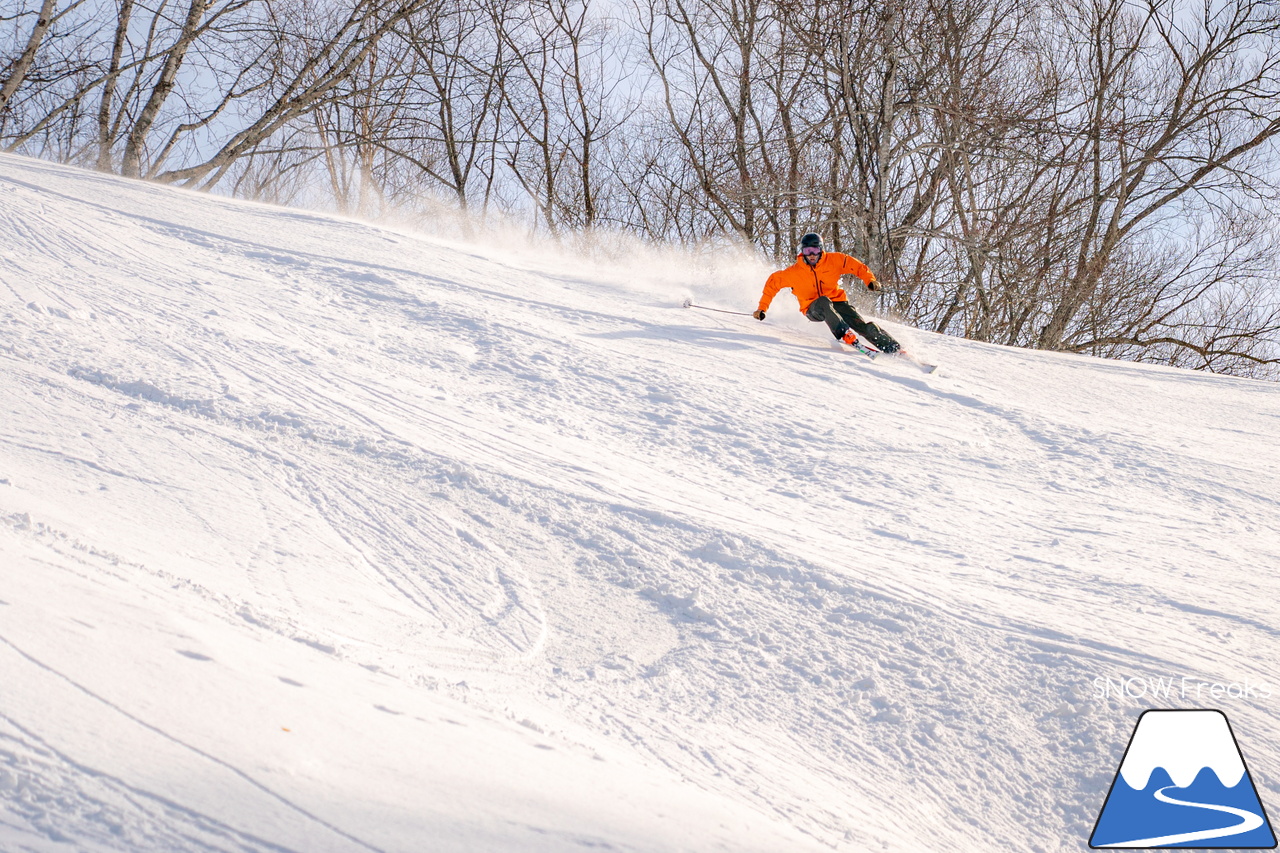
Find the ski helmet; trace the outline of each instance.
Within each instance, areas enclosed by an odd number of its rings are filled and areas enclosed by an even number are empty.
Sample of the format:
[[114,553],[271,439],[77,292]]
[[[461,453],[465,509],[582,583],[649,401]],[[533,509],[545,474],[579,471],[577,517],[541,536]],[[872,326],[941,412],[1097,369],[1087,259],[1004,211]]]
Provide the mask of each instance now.
[[809,248],[816,248],[823,250],[823,243],[819,234],[811,232],[805,234],[801,239],[799,245],[800,249]]

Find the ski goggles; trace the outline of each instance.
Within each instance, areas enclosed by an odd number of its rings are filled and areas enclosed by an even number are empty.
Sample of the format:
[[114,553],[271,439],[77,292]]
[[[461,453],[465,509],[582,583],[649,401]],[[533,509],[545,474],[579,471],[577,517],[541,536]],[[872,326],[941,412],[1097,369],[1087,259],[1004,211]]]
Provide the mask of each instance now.
[[820,256],[823,252],[822,248],[812,247],[805,247],[801,249],[801,255],[805,257],[815,257]]

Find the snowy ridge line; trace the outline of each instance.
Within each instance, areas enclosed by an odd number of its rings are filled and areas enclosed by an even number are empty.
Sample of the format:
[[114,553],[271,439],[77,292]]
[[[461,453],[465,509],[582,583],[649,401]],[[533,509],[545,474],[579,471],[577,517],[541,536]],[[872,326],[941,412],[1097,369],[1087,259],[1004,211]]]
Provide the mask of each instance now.
[[[15,532],[27,535],[59,554],[66,554],[69,549],[80,559],[87,557],[104,562],[114,568],[132,570],[133,574],[114,572],[115,578],[136,585],[145,577],[162,582],[166,588],[190,591],[206,602],[215,605],[228,621],[234,623],[240,620],[269,631],[284,638],[310,646],[331,655],[349,656],[348,652],[326,644],[301,629],[295,622],[267,616],[257,612],[251,604],[220,593],[190,579],[128,559],[120,555],[87,543],[26,513],[11,513],[0,516],[0,522]],[[92,576],[87,572],[102,569],[84,561],[80,568],[86,577]]]
[[294,853],[294,849],[237,830],[207,814],[200,813],[161,795],[130,785],[120,779],[78,763],[40,739],[8,717],[0,713],[0,789],[7,792],[0,804],[0,816],[10,811],[18,812],[19,820],[35,815],[43,830],[26,831],[17,823],[0,819],[0,831],[17,832],[15,849],[38,850],[45,843],[62,844],[66,837],[58,831],[72,816],[54,811],[53,805],[65,812],[73,808],[93,818],[83,823],[97,828],[81,840],[93,850],[124,850],[122,843],[159,849],[189,849],[227,853],[235,851]]
[[[369,283],[393,286],[404,293],[405,289],[398,281],[352,270],[370,270],[413,280],[426,285],[499,299],[511,299],[511,295],[495,290],[483,290],[414,268],[387,264],[382,262],[337,256],[320,251],[280,247],[278,243],[180,225],[146,214],[108,205],[100,201],[52,191],[56,195],[79,206],[86,206],[140,223],[163,236],[176,236],[184,243],[214,251],[232,247],[246,260],[266,261],[285,266],[307,268],[314,264],[318,272],[335,273],[353,285]],[[421,242],[421,249],[432,251],[446,250],[440,238],[323,212],[307,212],[301,215],[306,223],[354,230],[383,240],[392,239],[382,235],[393,234],[395,242],[404,240]],[[549,275],[545,261],[528,258],[498,261],[497,266],[513,272],[531,272]],[[417,307],[432,307],[411,292],[396,298],[356,286],[355,293],[380,301],[396,302]],[[226,204],[230,213],[256,204],[252,202],[196,193],[202,203]],[[37,192],[46,193],[50,190],[0,174],[0,180]],[[263,213],[286,217],[299,215],[298,211],[261,204]],[[97,175],[107,183],[124,180],[110,175]],[[626,267],[619,267],[614,274],[621,277],[631,271]],[[169,187],[174,192],[191,192],[181,188]],[[493,259],[485,258],[486,263],[493,264]]]
[[217,409],[214,398],[199,399],[185,398],[168,394],[149,382],[143,380],[123,381],[110,374],[78,366],[68,369],[67,375],[129,396],[160,404],[174,408],[188,410],[211,417],[219,417],[222,413]]
[[[436,457],[406,442],[388,436],[376,437],[350,434],[349,428],[333,425],[323,428],[309,422],[301,415],[292,412],[274,413],[266,409],[253,414],[237,397],[225,395],[221,398],[189,398],[170,394],[148,380],[121,380],[110,373],[74,366],[66,371],[66,375],[131,397],[177,410],[232,427],[241,427],[264,432],[289,432],[297,438],[363,454],[397,466],[425,468],[431,467],[428,460]],[[404,446],[412,451],[388,448],[387,444]],[[240,444],[241,449],[250,449],[250,445]],[[283,462],[285,457],[277,456],[275,460]],[[261,453],[260,449],[252,448],[254,453]],[[220,436],[230,442],[230,437]],[[239,402],[239,411],[234,407]]]
[[108,467],[94,461],[62,452],[56,449],[5,439],[0,439],[0,444],[7,444],[13,449],[31,451],[45,455],[115,477],[134,479],[142,483],[147,483],[151,485],[162,485],[157,481],[152,481],[145,477],[126,474],[123,471]]
[[[31,664],[64,682],[87,697],[134,724],[225,770],[254,788],[310,821],[366,850],[376,853],[384,853],[380,848],[373,846],[333,825],[261,783],[244,771],[156,727],[97,694],[24,651],[0,634],[0,643]],[[176,804],[167,802],[161,797],[149,792],[135,791],[139,795],[158,801],[167,806],[182,809]],[[83,772],[98,775],[106,775],[89,768],[76,767]],[[70,765],[76,766],[75,762],[59,756]],[[16,725],[11,719],[4,717],[8,725]],[[275,850],[275,845],[266,845]],[[259,843],[265,843],[258,839],[253,839]]]

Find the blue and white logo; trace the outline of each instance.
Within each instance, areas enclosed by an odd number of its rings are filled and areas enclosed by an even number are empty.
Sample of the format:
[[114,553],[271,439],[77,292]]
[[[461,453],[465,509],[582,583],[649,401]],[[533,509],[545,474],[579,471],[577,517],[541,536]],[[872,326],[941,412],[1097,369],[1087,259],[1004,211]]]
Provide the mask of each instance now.
[[1148,710],[1140,716],[1089,843],[1091,848],[1200,848],[1273,849],[1278,845],[1225,714],[1215,710]]

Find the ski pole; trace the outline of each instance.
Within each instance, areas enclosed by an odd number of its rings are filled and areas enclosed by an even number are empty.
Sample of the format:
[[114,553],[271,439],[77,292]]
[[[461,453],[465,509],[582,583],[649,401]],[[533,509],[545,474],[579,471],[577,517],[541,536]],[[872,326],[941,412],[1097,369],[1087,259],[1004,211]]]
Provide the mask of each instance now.
[[683,308],[698,308],[698,309],[743,316],[754,316],[749,312],[745,312],[731,311],[707,307],[694,304],[691,298],[686,298],[682,304]]

